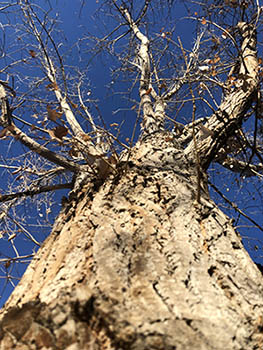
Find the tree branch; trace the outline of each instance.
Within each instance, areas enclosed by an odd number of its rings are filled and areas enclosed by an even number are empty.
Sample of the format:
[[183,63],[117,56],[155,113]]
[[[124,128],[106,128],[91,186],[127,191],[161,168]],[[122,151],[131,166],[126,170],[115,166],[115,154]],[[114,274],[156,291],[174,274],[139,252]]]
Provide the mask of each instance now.
[[14,137],[31,150],[37,153],[38,154],[51,162],[61,166],[70,171],[75,172],[79,171],[80,167],[79,165],[61,156],[56,154],[45,147],[41,145],[34,140],[28,136],[17,127],[13,125],[9,127],[9,130]]
[[215,191],[216,192],[237,212],[248,220],[252,223],[259,229],[263,232],[263,227],[261,226],[240,209],[239,209],[237,205],[229,200],[216,186],[209,181],[208,182],[209,184]]
[[261,173],[263,172],[263,165],[258,165],[250,164],[244,161],[239,160],[233,157],[228,156],[222,160],[215,160],[224,167],[233,172],[239,173],[247,177],[258,176],[263,176]]
[[41,186],[37,188],[31,190],[27,190],[20,192],[8,194],[0,195],[0,201],[1,203],[9,201],[15,199],[28,196],[33,196],[42,193],[56,190],[67,189],[72,189],[72,183],[66,183],[64,184],[59,184],[53,185]]
[[[197,135],[198,145],[198,150],[202,167],[206,170],[219,151],[225,145],[226,141],[240,126],[247,111],[251,106],[254,99],[255,99],[259,81],[258,74],[258,64],[256,46],[256,35],[254,27],[244,22],[240,22],[238,26],[243,40],[241,50],[242,57],[238,77],[239,79],[238,84],[233,92],[228,94],[218,109],[216,113],[210,117],[208,121],[205,125],[205,129],[210,130],[210,135],[203,140],[198,133]],[[194,143],[192,140],[185,150],[185,154],[189,157],[193,157]]]
[[48,78],[53,87],[53,90],[58,101],[69,125],[71,128],[74,135],[78,137],[81,133],[85,133],[76,119],[68,103],[67,104],[66,96],[63,96],[60,90],[56,81],[56,72],[52,61],[47,51],[47,49],[38,30],[30,12],[30,10],[44,31],[46,33],[54,48],[60,63],[60,66],[63,73],[63,80],[66,87],[64,68],[62,59],[59,53],[56,45],[50,34],[45,27],[34,11],[32,10],[31,6],[26,6],[26,8],[22,7],[24,15],[29,21],[29,24],[34,35],[39,44],[42,51],[42,56],[43,58],[42,65],[46,72]]
[[155,114],[153,109],[153,105],[151,99],[151,92],[153,88],[151,85],[151,71],[149,51],[149,39],[141,32],[136,24],[131,17],[131,16],[127,9],[120,9],[127,20],[131,29],[136,37],[140,42],[140,48],[138,54],[139,67],[141,72],[139,92],[140,98],[140,105],[142,109],[143,113],[143,131],[149,133],[156,131],[161,129],[163,125],[163,113],[159,112],[163,109],[158,105],[157,109],[159,113]]

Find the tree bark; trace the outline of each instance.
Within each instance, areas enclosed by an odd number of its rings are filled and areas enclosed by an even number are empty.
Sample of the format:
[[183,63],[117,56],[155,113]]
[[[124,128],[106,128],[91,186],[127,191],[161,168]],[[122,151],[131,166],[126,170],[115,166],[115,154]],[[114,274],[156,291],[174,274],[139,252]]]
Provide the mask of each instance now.
[[0,350],[17,349],[63,349],[72,350],[83,349],[184,350],[261,349],[263,345],[262,319],[263,296],[262,275],[244,249],[239,234],[235,231],[229,218],[221,212],[209,197],[204,175],[201,185],[201,204],[195,202],[197,188],[195,168],[184,155],[183,149],[178,141],[167,132],[158,132],[141,139],[133,149],[128,161],[119,165],[117,174],[111,174],[103,184],[93,179],[70,195],[69,202],[65,205],[56,221],[52,234],[48,237],[34,258],[28,269],[1,312],[0,333]]

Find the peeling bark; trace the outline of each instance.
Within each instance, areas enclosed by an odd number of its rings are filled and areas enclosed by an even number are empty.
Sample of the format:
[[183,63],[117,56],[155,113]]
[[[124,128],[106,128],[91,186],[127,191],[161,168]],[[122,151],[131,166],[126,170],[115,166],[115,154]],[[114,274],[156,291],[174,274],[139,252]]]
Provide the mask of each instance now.
[[242,245],[240,236],[233,228],[231,220],[218,209],[207,193],[205,177],[201,181],[201,204],[194,204],[196,185],[195,170],[184,154],[182,147],[169,133],[159,132],[142,139],[134,148],[128,162],[119,166],[117,175],[113,174],[102,184],[93,180],[71,195],[68,202],[57,219],[53,231],[34,258],[21,281],[1,312],[0,331],[0,349],[65,349],[72,350],[83,349],[184,350],[261,349],[263,344],[262,325],[263,290],[261,274]]

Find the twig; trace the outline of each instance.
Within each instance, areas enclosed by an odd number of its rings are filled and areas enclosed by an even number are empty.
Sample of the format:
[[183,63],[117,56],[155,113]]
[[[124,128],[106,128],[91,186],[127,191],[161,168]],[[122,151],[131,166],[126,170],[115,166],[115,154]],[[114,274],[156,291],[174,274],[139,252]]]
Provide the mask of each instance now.
[[[201,173],[200,160],[197,147],[197,142],[196,137],[195,126],[196,106],[194,93],[193,91],[191,82],[189,80],[189,86],[190,92],[192,96],[193,109],[192,110],[192,131],[194,146],[194,153],[196,161],[197,182],[196,202],[200,204],[200,199],[201,185],[200,187],[201,179]],[[186,74],[188,73],[189,67],[187,60],[187,58],[180,38],[179,36],[178,39],[183,56],[185,61],[186,67]]]
[[56,190],[67,189],[71,189],[72,187],[72,183],[67,183],[63,184],[59,184],[43,186],[36,188],[31,190],[31,189],[20,192],[8,194],[0,195],[0,201],[1,203],[9,201],[15,199],[28,196],[32,197],[33,196],[42,193]]
[[228,199],[217,187],[208,180],[209,185],[224,199],[227,203],[231,205],[234,210],[247,219],[252,223],[259,229],[263,232],[263,227],[262,227],[255,221],[246,214],[240,209],[239,209],[237,205]]

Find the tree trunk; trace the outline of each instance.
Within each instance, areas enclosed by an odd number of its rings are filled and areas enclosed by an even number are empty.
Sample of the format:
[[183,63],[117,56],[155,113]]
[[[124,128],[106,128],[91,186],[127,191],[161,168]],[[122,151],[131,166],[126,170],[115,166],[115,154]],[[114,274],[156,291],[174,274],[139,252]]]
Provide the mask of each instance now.
[[127,161],[123,161],[118,168],[118,174],[112,174],[101,184],[92,179],[70,196],[69,203],[65,205],[55,223],[53,231],[40,249],[2,311],[0,327],[0,349],[35,349],[84,350],[107,349],[162,350],[263,349],[262,316],[263,298],[262,275],[244,249],[239,235],[234,229],[229,218],[219,210],[209,196],[204,176],[201,182],[201,205],[195,201],[197,191],[196,168],[185,156],[179,143],[168,132],[159,132],[140,140],[134,148]]

